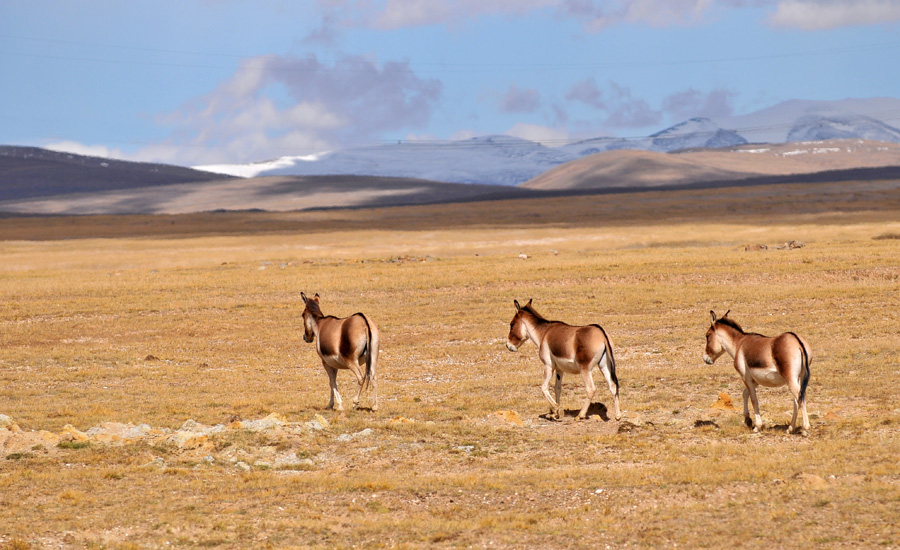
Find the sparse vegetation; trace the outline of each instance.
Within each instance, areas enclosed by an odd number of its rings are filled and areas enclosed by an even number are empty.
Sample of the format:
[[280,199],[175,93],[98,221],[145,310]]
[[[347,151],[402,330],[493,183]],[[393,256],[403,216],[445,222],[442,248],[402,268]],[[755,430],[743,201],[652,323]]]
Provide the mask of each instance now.
[[[329,425],[313,430],[230,431],[211,435],[194,446],[117,442],[18,449],[19,458],[0,461],[0,526],[0,548],[293,547],[681,547],[890,546],[900,539],[900,482],[896,364],[900,261],[896,241],[871,236],[900,231],[900,191],[824,185],[709,190],[353,211],[59,219],[0,218],[0,311],[0,410],[24,430],[84,430],[110,421],[176,429],[188,419],[211,426],[278,413],[298,424],[324,417]],[[785,388],[759,391],[767,429],[755,435],[743,425],[741,411],[712,407],[724,391],[740,410],[740,383],[730,365],[704,365],[701,358],[709,309],[726,310],[747,329],[767,334],[796,329],[812,346],[809,438],[785,434],[792,408]],[[610,396],[601,390],[586,422],[571,420],[584,393],[580,379],[565,378],[562,401],[570,416],[561,422],[548,421],[534,346],[512,355],[504,346],[514,300],[533,299],[540,313],[578,324],[600,322],[614,340],[624,421],[603,421]],[[302,342],[300,290],[320,293],[326,313],[370,312],[382,332],[378,411],[325,412],[327,381],[312,345]],[[804,241],[801,249],[744,251],[746,243]],[[356,384],[343,372],[337,379],[345,400]],[[271,458],[289,454],[297,461],[281,467]]]

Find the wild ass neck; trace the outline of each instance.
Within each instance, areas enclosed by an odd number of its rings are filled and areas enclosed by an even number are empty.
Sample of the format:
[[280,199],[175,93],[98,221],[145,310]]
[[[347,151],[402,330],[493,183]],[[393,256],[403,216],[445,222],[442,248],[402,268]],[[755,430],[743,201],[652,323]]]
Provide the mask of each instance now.
[[733,358],[735,357],[736,351],[740,344],[740,342],[746,335],[742,332],[726,324],[718,323],[716,327],[716,334],[727,353]]
[[550,322],[531,312],[526,312],[527,314],[522,317],[523,323],[529,338],[535,345],[539,346],[547,329],[549,328]]

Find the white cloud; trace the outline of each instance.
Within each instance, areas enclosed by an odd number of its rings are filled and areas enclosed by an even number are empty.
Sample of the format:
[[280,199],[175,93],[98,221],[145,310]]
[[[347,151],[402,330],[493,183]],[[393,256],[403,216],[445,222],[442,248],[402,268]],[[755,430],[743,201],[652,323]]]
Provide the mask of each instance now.
[[88,145],[73,141],[67,140],[55,142],[44,145],[43,148],[54,151],[96,157],[119,159],[126,159],[126,155],[119,149],[112,149],[102,145]]
[[572,101],[578,101],[598,109],[604,109],[606,105],[603,92],[598,87],[594,78],[589,78],[575,84],[566,95],[566,99]]
[[468,129],[462,129],[457,131],[450,135],[449,140],[465,140],[474,138],[484,134],[474,130]]
[[685,119],[696,117],[714,118],[733,114],[733,107],[732,100],[737,94],[729,90],[719,89],[705,94],[691,87],[690,89],[672,94],[664,99],[662,105],[662,110],[674,120],[679,122]]
[[775,26],[812,30],[854,25],[869,25],[900,21],[900,0],[491,0],[458,0],[454,2],[442,0],[318,0],[323,16],[322,29],[317,29],[313,38],[322,41],[322,36],[333,42],[336,27],[364,27],[384,30],[432,25],[454,25],[483,16],[495,15],[524,16],[538,12],[546,12],[580,21],[588,32],[597,32],[621,24],[636,24],[664,27],[701,24],[718,10],[741,9],[752,7],[776,6],[769,20]]
[[587,30],[596,31],[620,23],[638,23],[662,26],[690,24],[698,22],[715,2],[711,0],[470,0],[447,1],[443,0],[319,0],[318,4],[323,12],[323,26],[338,25],[346,27],[368,27],[382,30],[433,25],[453,25],[480,17],[493,15],[524,16],[537,12],[546,11],[565,17],[572,17],[583,21]]
[[513,83],[502,98],[500,106],[501,110],[506,113],[530,113],[540,109],[540,95],[538,90],[529,88],[520,89]]
[[552,128],[540,125],[524,123],[518,123],[504,133],[510,136],[529,140],[535,142],[549,144],[558,143],[566,141],[569,137],[568,131],[563,128]]
[[376,28],[385,29],[446,24],[454,24],[483,15],[508,14],[521,15],[558,4],[558,0],[457,0],[453,2],[430,0],[388,0],[373,10],[369,15],[369,24]]
[[314,56],[299,58],[272,55],[246,60],[231,78],[206,95],[192,100],[175,113],[160,117],[159,123],[173,128],[173,136],[165,142],[144,148],[139,153],[140,159],[185,164],[203,164],[229,162],[247,162],[287,155],[301,155],[376,140],[386,131],[411,130],[425,126],[441,94],[441,81],[420,78],[411,71],[407,63],[391,62],[381,65],[360,56],[345,56],[330,65],[322,63]]
[[583,103],[606,114],[604,125],[621,128],[639,128],[658,124],[661,120],[661,112],[652,108],[644,99],[634,96],[629,88],[610,82],[605,90],[601,90],[594,79],[590,78],[575,84],[566,95],[567,100]]
[[798,28],[804,30],[821,30],[849,26],[871,25],[900,22],[900,1],[896,0],[784,0],[779,3],[775,12],[770,19],[771,24],[778,27]]
[[713,0],[562,0],[560,8],[562,13],[584,21],[587,29],[595,32],[621,23],[637,23],[660,27],[698,23],[714,4]]
[[630,89],[611,83],[615,98],[605,123],[610,126],[624,128],[639,128],[657,125],[661,120],[661,113],[651,107],[643,98],[634,98]]

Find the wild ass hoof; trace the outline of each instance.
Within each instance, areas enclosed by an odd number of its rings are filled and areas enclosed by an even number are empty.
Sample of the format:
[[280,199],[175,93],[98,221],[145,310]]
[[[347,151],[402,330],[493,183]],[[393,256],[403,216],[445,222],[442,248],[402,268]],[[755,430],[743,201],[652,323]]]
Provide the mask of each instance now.
[[749,417],[744,417],[744,424],[749,428],[754,428],[753,422],[751,418]]

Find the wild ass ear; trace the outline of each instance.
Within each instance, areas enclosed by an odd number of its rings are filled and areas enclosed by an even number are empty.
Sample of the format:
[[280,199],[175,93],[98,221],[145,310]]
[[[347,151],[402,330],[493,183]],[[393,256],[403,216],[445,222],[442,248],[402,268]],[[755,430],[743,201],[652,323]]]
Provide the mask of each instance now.
[[526,307],[531,307],[531,306],[533,299],[529,299],[529,301],[526,305]]
[[730,312],[730,308],[722,317],[723,318],[727,317]]
[[716,321],[717,320],[716,315],[713,310],[710,310],[711,320],[712,324],[714,325]]
[[304,304],[309,303],[307,302],[309,301],[305,293],[301,292],[301,297],[303,300]]
[[313,300],[317,303],[319,303],[320,297],[318,293],[316,293],[313,298]]
[[514,300],[514,305],[516,309],[517,312],[521,310],[521,307],[518,301],[516,300]]

